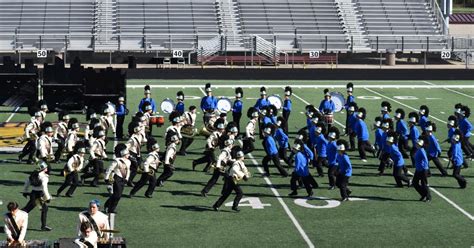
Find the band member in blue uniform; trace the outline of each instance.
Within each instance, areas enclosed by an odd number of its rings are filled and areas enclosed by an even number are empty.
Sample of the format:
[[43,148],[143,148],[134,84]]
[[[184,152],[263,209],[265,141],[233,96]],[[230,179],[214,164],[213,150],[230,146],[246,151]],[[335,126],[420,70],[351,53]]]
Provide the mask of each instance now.
[[380,153],[382,152],[382,147],[383,149],[384,143],[383,136],[384,132],[381,126],[382,124],[382,118],[379,116],[378,115],[375,119],[374,125],[375,133],[375,140],[374,144],[375,148],[377,151],[376,157],[380,157]]
[[183,115],[185,111],[185,107],[184,100],[185,98],[184,93],[183,91],[179,91],[178,90],[176,100],[177,98],[177,103],[175,107],[175,111],[176,111],[181,115]]
[[324,136],[325,131],[324,128],[325,128],[323,124],[321,123],[317,123],[315,129],[314,128],[315,136],[313,143],[313,147],[316,152],[315,153],[315,160],[313,160],[313,165],[317,170],[319,178],[324,176],[323,167],[328,167],[327,154],[327,146],[328,142]]
[[385,101],[384,100],[381,104],[381,116],[383,120],[388,119],[390,119],[391,105],[389,102]]
[[148,102],[152,107],[153,112],[157,112],[156,104],[153,98],[151,98],[151,89],[149,85],[146,85],[144,88],[144,96],[145,96],[140,102],[138,106],[138,111],[141,112],[145,112],[144,107],[145,102]]
[[428,116],[429,118],[429,110],[428,106],[424,105],[421,105],[419,111],[419,123],[418,123],[422,131],[423,136],[426,132],[427,122],[429,121]]
[[[433,122],[432,124],[429,120],[426,124],[425,132],[427,133],[423,136],[425,136],[428,142],[428,157],[429,161],[432,161],[440,172],[442,177],[444,177],[448,175],[446,171],[443,167],[439,158],[441,155],[441,151],[442,151],[437,139],[434,134],[435,130],[436,132],[436,127]],[[415,159],[415,164],[416,162],[416,157]]]
[[283,110],[282,115],[285,120],[283,129],[287,135],[288,133],[289,118],[292,110],[292,102],[291,98],[292,94],[292,89],[290,86],[286,86],[285,89],[285,97],[283,103]]
[[352,192],[348,187],[349,180],[352,175],[352,167],[351,162],[349,157],[345,151],[348,143],[344,140],[338,140],[337,143],[338,156],[337,154],[338,171],[336,183],[340,190],[341,200],[343,202],[349,200],[349,197]]
[[373,153],[375,156],[375,149],[370,143],[369,138],[369,134],[367,126],[365,122],[366,112],[365,108],[360,108],[358,112],[357,113],[357,121],[355,125],[355,131],[357,135],[358,141],[358,147],[359,155],[361,159],[363,162],[367,162],[366,151]]
[[428,158],[426,152],[424,148],[424,141],[420,139],[417,142],[417,151],[415,154],[415,173],[413,179],[413,185],[416,190],[421,196],[420,201],[431,202],[431,197],[430,190],[428,186],[429,165]]
[[260,111],[262,109],[270,105],[270,103],[267,98],[266,88],[265,87],[261,87],[260,90],[260,98],[259,98],[254,106],[254,108],[255,108]]
[[393,162],[393,176],[396,182],[396,186],[399,187],[403,187],[403,186],[402,182],[406,182],[408,187],[411,185],[411,181],[406,177],[404,173],[402,173],[404,166],[404,161],[403,157],[398,148],[397,144],[395,143],[396,139],[396,135],[397,134],[392,131],[390,131],[387,138],[387,146],[389,146],[390,156],[390,158]]
[[337,141],[339,138],[339,131],[336,127],[332,127],[328,132],[328,136],[329,142],[327,146],[328,171],[329,188],[327,189],[331,190],[335,189],[336,176],[337,166]]
[[271,127],[265,127],[264,130],[264,143],[263,141],[264,148],[266,155],[263,159],[262,164],[264,168],[265,172],[264,176],[270,176],[268,163],[269,163],[270,159],[283,177],[287,177],[288,175],[287,171],[281,166],[279,157],[278,156],[278,151],[275,140],[274,141],[273,135],[273,131]]
[[[457,121],[458,120],[456,116],[452,115],[448,117],[447,127],[448,129],[447,139],[442,143],[446,142],[450,143],[454,134],[454,133],[458,126]],[[448,156],[449,158],[449,155]]]
[[302,146],[302,141],[301,143],[297,143],[293,146],[292,151],[295,155],[294,156],[294,170],[292,174],[290,182],[290,186],[292,191],[288,196],[296,196],[298,187],[297,184],[298,180],[301,178],[302,181],[307,193],[307,196],[310,197],[313,195],[312,184],[314,180],[310,173],[309,166],[309,157],[313,156],[311,151],[308,152],[312,154],[307,154]]
[[420,137],[420,133],[416,126],[419,118],[417,113],[416,112],[412,112],[410,113],[409,114],[409,138],[411,141],[412,146],[410,150],[410,157],[413,165],[415,164],[414,157],[414,156],[416,152],[416,142]]
[[203,113],[203,119],[204,123],[207,123],[209,118],[210,117],[204,113],[210,113],[214,112],[217,108],[217,98],[212,95],[212,90],[210,82],[205,85],[205,88],[206,96],[203,97],[201,101],[200,107]]
[[330,114],[334,113],[335,109],[335,105],[333,101],[331,100],[331,96],[329,92],[329,89],[324,89],[324,100],[321,101],[319,107],[319,111],[324,114]]
[[467,106],[462,106],[461,109],[459,116],[459,120],[458,125],[462,135],[461,138],[461,145],[463,150],[467,157],[472,157],[470,158],[474,159],[474,145],[468,140],[470,139],[473,128],[472,124],[470,123],[468,119],[470,116],[470,108]]
[[382,176],[385,169],[385,167],[387,167],[391,168],[393,165],[393,160],[390,160],[391,146],[387,142],[390,132],[392,137],[396,139],[396,135],[393,132],[391,127],[391,123],[392,123],[391,119],[384,119],[381,125],[382,132],[383,131],[379,140],[380,144],[380,152],[379,157],[378,155],[380,161],[379,168],[379,176]]
[[405,117],[405,112],[403,109],[399,108],[395,110],[395,114],[396,126],[395,130],[398,136],[398,145],[399,149],[402,154],[404,159],[409,158],[407,152],[409,149],[408,145],[409,133],[408,125],[404,119]]
[[237,87],[235,90],[235,100],[233,104],[232,111],[233,122],[236,124],[238,129],[239,135],[240,137],[241,131],[240,124],[240,120],[242,116],[243,104],[242,99],[243,95],[243,91],[241,87]]
[[460,132],[456,132],[453,136],[451,143],[451,148],[452,154],[450,158],[451,161],[453,165],[453,176],[457,181],[461,189],[462,189],[466,188],[467,184],[467,182],[464,177],[460,175],[461,167],[464,163],[463,150],[462,152],[461,143],[461,134]]
[[276,129],[274,137],[278,144],[278,150],[279,158],[284,160],[284,162],[289,166],[292,164],[290,163],[287,155],[287,151],[289,147],[289,139],[287,135],[284,131],[282,127],[283,126],[284,126],[285,119],[282,117],[278,117],[278,119],[276,125]]
[[117,124],[116,129],[116,135],[118,140],[123,139],[123,126],[126,115],[128,115],[128,111],[129,112],[124,102],[125,102],[125,98],[122,96],[118,98],[118,103],[116,107]]
[[[353,83],[349,83],[346,85],[347,95],[346,102],[344,106],[344,109],[346,109],[346,124],[345,122],[346,127],[349,127],[349,118],[351,114],[349,111],[349,107],[354,104],[355,104],[355,98],[353,95],[353,91],[354,87]],[[349,128],[346,128],[345,134],[348,135],[349,135]],[[354,112],[353,110],[352,113]]]
[[349,136],[349,138],[350,148],[345,148],[350,151],[354,151],[356,149],[355,140],[356,137],[355,126],[357,122],[357,115],[358,107],[356,103],[354,102],[355,103],[350,103],[347,109],[348,117],[346,128],[346,132]]

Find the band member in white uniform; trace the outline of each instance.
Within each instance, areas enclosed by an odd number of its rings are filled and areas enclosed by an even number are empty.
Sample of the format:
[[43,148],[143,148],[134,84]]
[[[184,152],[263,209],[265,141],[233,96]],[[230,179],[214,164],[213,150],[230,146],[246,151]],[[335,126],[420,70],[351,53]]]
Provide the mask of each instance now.
[[137,125],[137,126],[134,127],[134,133],[129,139],[126,145],[129,150],[130,154],[131,168],[130,166],[131,174],[129,180],[127,184],[128,186],[133,187],[134,186],[133,181],[137,173],[138,168],[139,166],[142,162],[141,155],[142,137],[140,133],[141,127]]
[[8,244],[8,247],[17,247],[14,245],[19,245],[23,247],[24,242],[28,225],[28,213],[25,212],[19,209],[19,206],[17,202],[9,202],[7,205],[8,212],[4,216],[4,232],[5,232]]
[[[32,210],[39,204],[41,211],[41,231],[50,231],[53,229],[46,225],[48,208],[47,202],[48,204],[52,198],[48,189],[49,175],[47,174],[48,166],[45,162],[41,161],[39,164],[38,170],[32,173],[25,181],[23,195],[25,198],[29,196],[29,200],[26,206],[22,210],[28,213]],[[30,185],[32,189],[30,193],[28,193]]]
[[104,111],[104,113],[100,118],[100,122],[103,129],[104,131],[105,129],[106,137],[109,129],[111,129],[115,137],[116,130],[113,115],[110,108],[106,108]]
[[80,234],[77,239],[74,240],[74,242],[78,247],[83,248],[97,248],[98,237],[96,232],[93,231],[92,224],[89,222],[82,222],[80,228]]
[[157,181],[156,177],[156,173],[161,162],[160,160],[159,153],[160,147],[158,143],[155,143],[152,147],[152,152],[149,153],[143,165],[143,171],[140,179],[135,185],[128,196],[133,197],[148,181],[148,188],[145,193],[145,197],[152,198],[152,195],[156,186]]
[[[113,180],[113,193],[105,203],[104,207],[108,213],[116,213],[116,208],[122,196],[123,191],[124,187],[129,179],[130,175],[130,165],[131,163],[129,159],[130,154],[128,149],[125,146],[120,152],[120,157],[116,158],[112,163],[106,172],[105,176],[105,180],[106,184],[110,184],[110,180]],[[113,179],[111,176],[113,172]]]
[[230,163],[230,166],[235,160],[232,159],[232,148],[234,143],[234,139],[228,139],[224,142],[225,144],[225,148],[223,148],[220,154],[217,159],[216,165],[215,165],[213,174],[209,181],[208,181],[206,185],[201,192],[202,197],[207,197],[207,194],[217,182],[221,174],[225,173],[225,171]]
[[236,191],[236,196],[233,202],[232,210],[239,212],[238,204],[243,196],[243,193],[239,184],[240,181],[243,180],[247,181],[250,177],[250,173],[246,167],[244,163],[244,154],[242,151],[238,151],[236,156],[236,160],[229,169],[227,169],[225,177],[225,181],[224,186],[221,197],[219,198],[213,206],[214,211],[218,211],[220,207],[224,202],[228,198],[232,191]]
[[203,171],[207,171],[211,164],[216,162],[216,160],[214,154],[215,149],[217,149],[219,145],[219,140],[221,135],[222,136],[225,130],[225,127],[223,123],[219,123],[218,125],[217,123],[217,131],[215,131],[207,138],[206,147],[204,152],[204,156],[192,162],[192,167],[194,171],[197,164],[207,163]]
[[55,163],[58,163],[60,160],[61,154],[66,144],[66,140],[68,136],[68,123],[70,119],[70,115],[65,114],[63,115],[62,115],[59,121],[55,130],[54,137],[54,139],[58,146],[56,151],[54,155],[55,155]]
[[247,154],[253,152],[255,148],[254,149],[255,136],[255,132],[258,120],[259,115],[258,111],[253,111],[250,115],[251,118],[248,123],[246,127],[245,137],[243,140],[243,150],[244,154]]
[[69,158],[65,169],[64,170],[65,180],[64,182],[57,191],[56,197],[59,197],[61,193],[66,187],[70,185],[70,187],[66,194],[67,197],[71,197],[77,187],[79,183],[79,178],[78,174],[82,169],[84,165],[84,157],[87,150],[83,147],[76,149],[77,153]]
[[80,139],[79,138],[78,133],[80,129],[79,123],[74,123],[71,125],[71,129],[69,131],[66,141],[66,148],[65,146],[67,153],[67,160],[69,160],[69,158],[73,156],[75,147],[77,143]]
[[33,156],[35,155],[36,147],[36,141],[40,132],[40,127],[42,120],[42,116],[40,112],[36,112],[34,116],[35,117],[32,117],[30,122],[26,127],[24,132],[24,136],[21,138],[22,142],[25,138],[27,141],[21,153],[18,157],[19,162],[21,163],[24,156],[28,155],[28,159],[27,163],[29,164],[33,162]]
[[49,126],[45,128],[45,132],[37,141],[36,148],[37,146],[37,156],[38,160],[43,161],[48,164],[48,175],[51,170],[51,166],[48,163],[55,160],[55,155],[54,157],[52,142],[53,144],[53,128]]
[[171,142],[166,149],[165,156],[164,165],[164,169],[162,173],[157,180],[159,186],[163,186],[164,182],[170,178],[174,173],[175,167],[174,168],[174,163],[176,158],[177,150],[177,144],[179,143],[179,139],[177,135],[173,135],[170,139]]
[[93,187],[98,187],[99,177],[100,173],[104,170],[104,166],[102,160],[107,158],[105,142],[105,131],[100,131],[97,138],[92,145],[89,151],[90,155],[89,162],[86,167],[85,172],[81,177],[82,184],[84,184],[84,180],[92,177],[94,178],[90,185]]
[[97,236],[106,240],[110,239],[109,238],[109,233],[105,232],[102,232],[102,230],[109,230],[110,228],[109,221],[109,217],[105,214],[99,210],[100,206],[99,200],[95,199],[89,202],[89,206],[87,211],[82,211],[84,212],[79,213],[78,219],[79,221],[77,226],[78,234],[80,236],[80,227],[82,223],[87,222],[91,223],[94,232],[96,232]]
[[[193,105],[189,107],[189,111],[185,112],[183,116],[184,116],[183,129],[182,127],[181,132],[185,128],[195,129],[196,119],[196,110],[197,110],[196,106]],[[186,136],[182,135],[183,137],[182,136],[181,146],[178,154],[181,155],[186,156],[186,151],[189,146],[193,143],[194,139],[193,137]]]

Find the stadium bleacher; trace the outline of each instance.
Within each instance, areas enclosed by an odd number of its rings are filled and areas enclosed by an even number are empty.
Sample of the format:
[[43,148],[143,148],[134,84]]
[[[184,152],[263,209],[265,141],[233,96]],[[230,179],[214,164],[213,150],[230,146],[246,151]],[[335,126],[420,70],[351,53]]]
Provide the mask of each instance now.
[[[365,48],[364,52],[385,49],[420,51],[442,49],[446,46],[443,21],[438,15],[439,9],[431,0],[299,0],[292,1],[284,0],[148,0],[141,1],[125,0],[73,0],[69,1],[51,0],[34,0],[22,1],[6,0],[0,2],[0,51],[34,51],[40,48],[58,51],[109,51],[168,51],[174,49],[193,51],[205,46],[206,41],[215,41],[217,36],[228,35],[226,51],[249,49],[248,43],[243,41],[257,36],[268,42],[269,50],[273,44],[276,52],[317,50],[336,51],[355,51]],[[363,36],[363,44],[354,46],[353,39],[354,33],[352,29],[357,29],[357,36]]]

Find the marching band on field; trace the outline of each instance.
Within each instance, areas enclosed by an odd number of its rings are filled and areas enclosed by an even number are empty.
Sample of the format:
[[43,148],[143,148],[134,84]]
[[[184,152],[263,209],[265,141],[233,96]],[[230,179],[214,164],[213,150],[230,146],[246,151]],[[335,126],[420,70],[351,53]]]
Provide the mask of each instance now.
[[[362,162],[367,162],[367,152],[379,160],[379,175],[383,175],[386,168],[392,168],[396,187],[413,186],[420,195],[420,201],[431,202],[428,179],[431,174],[429,164],[431,160],[443,177],[448,175],[439,158],[442,152],[436,134],[436,124],[429,120],[429,107],[423,104],[417,112],[409,112],[407,121],[405,110],[398,108],[391,119],[392,106],[386,101],[381,102],[381,111],[373,123],[374,141],[373,146],[366,118],[366,109],[357,105],[354,93],[354,84],[347,83],[347,99],[340,93],[324,90],[324,98],[317,109],[313,104],[306,106],[306,124],[298,132],[292,144],[288,125],[292,110],[292,90],[290,86],[285,87],[283,100],[277,95],[268,96],[266,87],[260,87],[260,98],[246,112],[248,119],[245,125],[241,125],[241,118],[245,108],[242,100],[244,93],[241,87],[235,88],[235,101],[215,97],[210,84],[205,85],[206,96],[203,97],[199,106],[203,114],[203,129],[196,128],[197,106],[190,106],[186,112],[184,91],[177,92],[177,104],[167,98],[161,104],[162,112],[169,115],[170,125],[164,130],[165,148],[161,148],[152,133],[152,126],[165,124],[165,116],[157,116],[157,104],[151,96],[151,87],[147,85],[144,92],[145,97],[140,101],[137,112],[128,126],[128,135],[123,134],[123,124],[128,111],[124,103],[124,97],[119,97],[117,106],[108,102],[100,112],[101,116],[91,111],[86,115],[89,122],[86,126],[83,139],[79,137],[80,127],[78,120],[63,112],[58,112],[59,122],[54,125],[45,119],[48,107],[44,101],[28,123],[21,141],[26,143],[18,158],[20,162],[28,155],[27,163],[38,163],[38,168],[25,182],[24,196],[31,199],[21,211],[14,203],[8,205],[9,213],[5,217],[7,240],[18,242],[24,240],[24,229],[27,222],[27,213],[39,204],[42,212],[41,216],[42,230],[52,230],[46,225],[47,205],[51,198],[48,189],[50,163],[59,163],[64,156],[66,164],[62,173],[66,179],[56,193],[56,198],[69,186],[66,197],[72,197],[77,186],[85,184],[86,179],[93,178],[89,185],[98,187],[100,175],[105,174],[105,182],[110,195],[104,206],[107,213],[114,213],[127,185],[131,187],[130,198],[148,183],[145,196],[151,199],[156,186],[162,186],[174,175],[176,155],[185,156],[196,135],[201,134],[206,137],[203,157],[192,161],[192,170],[205,162],[204,171],[213,170],[211,177],[200,193],[205,198],[221,176],[224,180],[221,196],[211,207],[217,211],[232,192],[236,193],[232,209],[239,212],[238,204],[243,194],[240,181],[249,179],[251,175],[245,164],[245,155],[254,152],[257,130],[260,136],[265,154],[261,163],[264,169],[263,176],[270,176],[270,163],[276,168],[281,176],[287,177],[291,174],[289,196],[297,196],[299,187],[304,187],[309,197],[313,195],[313,189],[320,187],[310,172],[310,164],[316,169],[316,177],[323,177],[326,167],[330,191],[339,187],[342,201],[348,201],[351,191],[348,186],[352,173],[352,163],[346,151],[357,151]],[[469,121],[470,111],[468,106],[457,104],[453,115],[447,119],[448,137],[443,141],[451,144],[447,157],[453,169],[453,175],[462,189],[468,184],[461,174],[461,167],[467,168],[469,158],[474,158],[473,145],[470,140],[472,125]],[[79,236],[90,229],[97,231],[97,237],[105,237],[97,227],[106,217],[95,218],[97,209],[80,215],[81,220],[92,224],[78,225]],[[334,113],[346,109],[345,135],[349,141],[342,139],[340,131],[334,124]],[[128,136],[128,140],[115,146],[111,163],[107,162],[107,148],[109,130],[119,141]],[[408,177],[407,162],[408,157],[415,171],[412,179]],[[90,208],[99,208],[99,202],[90,202]],[[232,112],[232,122],[227,121],[226,112]],[[294,169],[290,174],[281,161]],[[157,177],[159,167],[163,167],[162,173]],[[57,143],[57,151],[53,150],[53,143]],[[136,174],[141,174],[139,180],[135,180]],[[28,192],[29,185],[33,191]],[[87,148],[89,155],[86,160]]]

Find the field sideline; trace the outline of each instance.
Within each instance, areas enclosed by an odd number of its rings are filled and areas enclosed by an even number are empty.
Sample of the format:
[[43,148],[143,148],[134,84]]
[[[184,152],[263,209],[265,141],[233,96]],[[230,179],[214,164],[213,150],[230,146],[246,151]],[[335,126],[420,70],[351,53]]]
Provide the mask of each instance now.
[[[289,197],[289,178],[281,178],[271,166],[272,175],[268,178],[261,177],[261,160],[264,154],[259,139],[255,144],[257,149],[245,161],[254,176],[242,186],[246,200],[242,202],[241,211],[238,215],[225,206],[218,214],[210,208],[217,198],[221,189],[221,181],[205,199],[198,194],[211,176],[200,171],[202,166],[196,171],[191,171],[191,160],[201,156],[205,140],[199,136],[190,147],[188,157],[178,156],[175,175],[161,188],[157,188],[153,199],[143,198],[144,188],[137,193],[137,197],[130,199],[123,197],[118,207],[117,228],[129,242],[130,247],[182,246],[201,247],[246,247],[250,246],[273,247],[421,247],[470,247],[474,245],[474,188],[474,168],[464,169],[461,173],[468,180],[468,189],[462,190],[458,189],[456,180],[451,177],[441,178],[436,168],[432,165],[433,176],[429,179],[433,198],[430,204],[419,202],[419,197],[414,188],[397,188],[389,170],[381,177],[377,177],[378,160],[370,157],[368,163],[360,162],[355,151],[350,153],[354,170],[349,186],[354,191],[352,202],[339,203],[339,191],[327,191],[328,177],[316,178],[321,187],[315,190],[315,197],[311,199]],[[367,126],[372,127],[373,119],[379,114],[380,102],[384,100],[391,102],[393,111],[401,106],[407,113],[418,109],[424,103],[430,107],[430,119],[438,125],[436,136],[440,142],[447,137],[445,121],[453,112],[454,104],[461,102],[474,108],[474,81],[356,81],[354,94],[359,105],[368,109]],[[158,104],[166,97],[174,99],[178,90],[184,90],[186,97],[185,106],[198,105],[206,82],[212,82],[215,95],[230,97],[234,95],[233,87],[244,87],[244,108],[252,107],[259,94],[258,88],[263,85],[271,86],[267,93],[283,95],[283,88],[289,81],[173,80],[127,80],[127,104],[131,113],[136,111],[138,102],[143,96],[143,85],[149,82],[152,87],[152,96]],[[50,205],[48,221],[53,231],[47,234],[39,231],[39,211],[34,209],[30,215],[28,239],[46,238],[52,240],[75,235],[77,213],[85,208],[89,199],[98,198],[104,203],[107,195],[103,185],[99,188],[79,187],[72,199],[61,197],[53,200]],[[345,81],[294,81],[293,110],[289,123],[291,144],[297,130],[305,125],[304,106],[309,103],[319,105],[325,86],[345,94]],[[33,166],[14,162],[18,154],[4,154],[0,155],[0,185],[0,202],[18,201],[22,207],[27,201],[20,195],[25,177]],[[14,114],[11,108],[0,107],[0,121],[13,122],[27,121],[28,117],[23,108]],[[63,180],[57,175],[63,164],[53,164],[54,172],[50,184],[50,191],[53,195]],[[164,146],[163,135],[165,127],[153,129],[160,144]],[[336,118],[342,131],[346,113],[337,113]],[[446,158],[448,145],[444,142],[442,158]],[[49,114],[47,120],[56,120],[55,114]],[[247,121],[245,115],[240,122],[243,127]],[[415,172],[408,158],[409,171]],[[372,144],[375,137],[371,129],[370,134]],[[199,115],[197,127],[203,126]],[[113,142],[109,142],[108,151],[112,150]],[[131,188],[126,188],[124,192],[128,194]],[[306,194],[301,188],[300,195]]]

